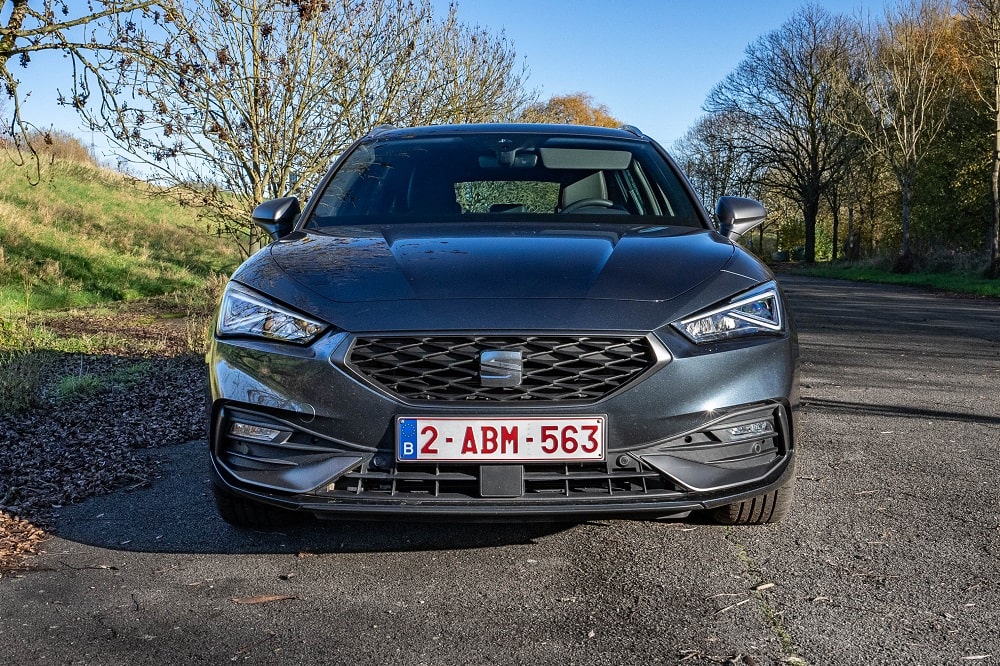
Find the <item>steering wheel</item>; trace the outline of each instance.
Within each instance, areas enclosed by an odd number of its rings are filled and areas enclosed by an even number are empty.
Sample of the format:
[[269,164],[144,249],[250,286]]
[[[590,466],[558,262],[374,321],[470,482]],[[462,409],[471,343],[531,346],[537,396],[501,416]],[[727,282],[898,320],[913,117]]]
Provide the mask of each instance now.
[[587,207],[597,207],[610,208],[614,206],[613,202],[609,200],[601,198],[587,198],[575,201],[568,205],[559,212],[562,213],[571,213]]

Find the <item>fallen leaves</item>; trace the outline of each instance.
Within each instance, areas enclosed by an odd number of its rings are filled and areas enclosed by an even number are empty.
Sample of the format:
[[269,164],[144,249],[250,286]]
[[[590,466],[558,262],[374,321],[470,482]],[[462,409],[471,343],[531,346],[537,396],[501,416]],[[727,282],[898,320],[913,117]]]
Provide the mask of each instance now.
[[709,654],[701,650],[686,649],[679,652],[680,658],[678,663],[684,663],[692,660],[696,660],[700,663],[704,662],[725,664],[727,666],[756,666],[763,663],[753,656],[748,654],[726,655],[715,655]]
[[[0,507],[29,520],[44,520],[53,509],[123,487],[141,487],[149,482],[155,470],[148,455],[139,454],[140,450],[186,442],[204,435],[204,417],[195,407],[204,404],[204,365],[201,359],[186,357],[144,362],[147,369],[132,387],[110,386],[97,399],[44,397],[44,408],[15,415],[0,415],[0,430],[4,435],[0,458]],[[53,361],[46,386],[55,385],[61,377],[83,374],[110,376],[125,372],[137,363],[135,358],[66,354]]]
[[269,594],[261,594],[245,597],[237,597],[232,599],[235,603],[243,605],[254,605],[265,604],[283,601],[299,599],[298,597],[291,595]]
[[725,607],[717,611],[716,610],[716,614],[722,614],[741,606],[752,601],[749,597],[738,602]]
[[[79,315],[59,320],[60,325],[87,326],[87,334],[114,334],[107,338],[118,341],[118,347],[93,353],[45,352],[44,374],[40,378],[39,408],[15,414],[0,414],[0,512],[5,512],[0,520],[0,573],[20,567],[46,535],[35,525],[45,526],[60,507],[118,489],[145,486],[155,476],[156,460],[140,450],[179,444],[204,436],[203,411],[205,375],[203,359],[186,353],[183,321],[139,320],[124,313],[106,317]],[[97,396],[60,396],[56,389],[62,379],[84,376],[104,378],[127,377],[128,381],[108,381]],[[154,347],[147,343],[150,336],[159,341]]]
[[[715,614],[722,614],[749,603],[753,597],[748,593],[722,593],[713,595],[706,598],[706,601],[726,597],[741,597],[746,595],[746,598],[715,611]],[[755,586],[752,591],[758,594],[776,587],[776,584],[772,582],[761,583]]]
[[0,575],[7,571],[19,568],[27,557],[39,553],[39,546],[47,537],[44,531],[31,523],[0,510]]

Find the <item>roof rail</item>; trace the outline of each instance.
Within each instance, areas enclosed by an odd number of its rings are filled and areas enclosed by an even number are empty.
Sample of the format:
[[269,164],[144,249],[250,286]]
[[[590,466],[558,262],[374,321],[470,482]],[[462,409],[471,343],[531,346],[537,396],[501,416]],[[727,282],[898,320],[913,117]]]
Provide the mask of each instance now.
[[390,130],[397,129],[396,125],[388,124],[382,124],[373,128],[368,132],[368,136],[375,136]]
[[619,127],[619,129],[630,133],[640,138],[647,138],[638,128],[632,125],[625,124]]

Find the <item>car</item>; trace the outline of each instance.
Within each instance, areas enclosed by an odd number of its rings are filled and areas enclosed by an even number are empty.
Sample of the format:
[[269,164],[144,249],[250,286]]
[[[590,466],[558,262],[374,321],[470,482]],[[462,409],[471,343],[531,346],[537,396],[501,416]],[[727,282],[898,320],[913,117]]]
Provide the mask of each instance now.
[[765,219],[764,206],[749,198],[721,197],[712,217],[664,148],[632,126],[615,129],[567,125],[474,124],[409,128],[378,127],[340,155],[304,206],[292,196],[263,202],[252,218],[273,240],[235,270],[222,296],[207,357],[210,382],[210,451],[216,502],[221,518],[243,528],[274,529],[302,516],[338,519],[505,520],[676,519],[695,513],[729,524],[763,524],[783,519],[794,497],[799,352],[788,305],[770,269],[734,241]]

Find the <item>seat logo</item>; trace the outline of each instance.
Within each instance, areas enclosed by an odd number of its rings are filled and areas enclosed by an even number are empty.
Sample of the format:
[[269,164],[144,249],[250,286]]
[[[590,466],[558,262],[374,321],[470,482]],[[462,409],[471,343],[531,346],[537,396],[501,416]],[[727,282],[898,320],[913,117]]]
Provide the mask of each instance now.
[[515,387],[521,385],[523,369],[522,353],[518,351],[506,351],[491,350],[480,353],[480,379],[482,387]]

